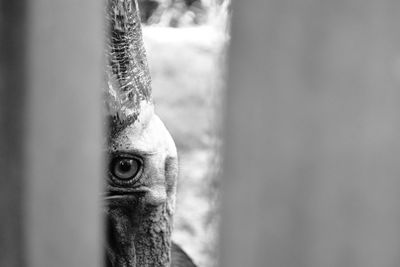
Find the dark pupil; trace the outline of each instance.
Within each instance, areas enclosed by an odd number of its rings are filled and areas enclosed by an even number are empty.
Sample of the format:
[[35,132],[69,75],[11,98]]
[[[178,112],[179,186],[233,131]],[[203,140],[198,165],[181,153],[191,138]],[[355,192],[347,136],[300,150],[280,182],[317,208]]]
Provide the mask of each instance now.
[[119,171],[122,172],[129,172],[131,170],[132,166],[132,162],[131,161],[133,160],[121,160],[119,163]]

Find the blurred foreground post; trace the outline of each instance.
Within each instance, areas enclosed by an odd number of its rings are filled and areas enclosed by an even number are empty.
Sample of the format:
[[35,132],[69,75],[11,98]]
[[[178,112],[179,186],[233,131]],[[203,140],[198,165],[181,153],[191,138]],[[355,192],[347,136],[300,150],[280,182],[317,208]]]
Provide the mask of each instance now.
[[1,0],[1,48],[0,78],[1,88],[0,139],[1,195],[0,266],[64,267],[101,266],[102,259],[101,238],[100,194],[102,177],[101,158],[102,125],[101,120],[101,96],[103,36],[103,1],[87,1],[35,0],[27,2]]
[[26,5],[25,1],[13,1],[1,0],[0,3],[0,209],[1,213],[0,228],[0,266],[20,266],[24,263],[23,254],[22,226],[23,214],[22,208],[23,194],[23,165],[24,161],[23,140],[23,118],[26,111],[25,102],[26,83],[24,78],[25,76],[25,57],[24,48],[26,17],[25,9]]
[[334,1],[301,0],[297,1],[275,0],[259,0],[251,2],[235,1],[233,5],[234,12],[227,103],[227,114],[222,232],[222,266],[272,266],[299,267],[350,266],[354,267],[381,266],[399,266],[400,236],[400,47],[399,14],[400,2],[385,0],[364,1],[360,0]]
[[28,131],[27,142],[28,148],[26,201],[27,215],[26,222],[28,262],[30,266],[37,267],[53,266],[64,267],[100,266],[103,258],[100,206],[102,202],[100,194],[103,176],[101,157],[102,127],[102,97],[104,29],[104,2],[94,0],[84,1],[76,0],[62,1],[30,0],[29,43],[28,49],[29,61],[29,92]]

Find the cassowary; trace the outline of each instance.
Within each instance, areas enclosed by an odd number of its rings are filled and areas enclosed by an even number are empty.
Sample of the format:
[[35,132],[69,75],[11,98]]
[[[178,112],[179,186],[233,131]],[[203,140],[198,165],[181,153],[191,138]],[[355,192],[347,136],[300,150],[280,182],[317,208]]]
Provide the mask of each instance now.
[[162,267],[170,266],[183,267],[195,266],[188,256],[176,245],[171,242],[172,221],[175,205],[176,184],[178,165],[176,148],[172,138],[162,122],[155,113],[151,93],[150,77],[142,39],[141,27],[136,0],[107,0],[107,10],[106,15],[109,32],[106,50],[106,67],[105,74],[106,80],[105,101],[109,133],[107,141],[108,163],[105,193],[106,243],[105,247],[106,265],[110,267],[143,267],[147,266]]

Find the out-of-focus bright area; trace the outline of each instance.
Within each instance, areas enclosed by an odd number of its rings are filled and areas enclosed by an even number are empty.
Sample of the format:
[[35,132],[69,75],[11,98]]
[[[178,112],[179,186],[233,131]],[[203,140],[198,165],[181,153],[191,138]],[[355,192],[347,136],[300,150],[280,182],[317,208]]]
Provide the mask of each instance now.
[[156,111],[172,134],[177,146],[180,162],[180,170],[173,238],[193,259],[199,266],[210,267],[217,265],[217,246],[219,214],[219,184],[217,176],[220,170],[220,145],[221,109],[225,72],[225,54],[228,41],[229,11],[229,0],[165,1],[150,1],[144,0],[140,2],[142,18],[145,25],[143,29],[145,43],[153,85],[153,94],[156,106]]

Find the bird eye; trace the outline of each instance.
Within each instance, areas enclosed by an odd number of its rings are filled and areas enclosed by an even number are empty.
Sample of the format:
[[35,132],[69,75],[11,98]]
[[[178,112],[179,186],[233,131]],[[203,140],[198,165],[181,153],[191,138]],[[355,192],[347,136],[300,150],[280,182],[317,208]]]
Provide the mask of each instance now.
[[110,170],[114,177],[120,180],[125,181],[131,180],[136,177],[141,168],[141,163],[138,159],[127,157],[118,157],[113,159],[111,163]]

